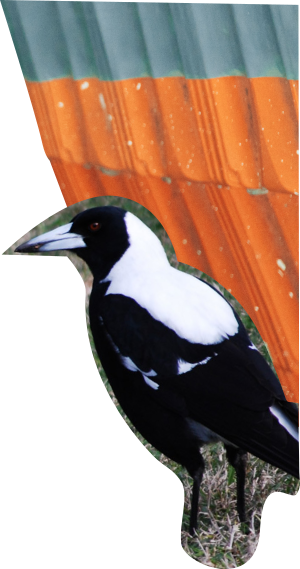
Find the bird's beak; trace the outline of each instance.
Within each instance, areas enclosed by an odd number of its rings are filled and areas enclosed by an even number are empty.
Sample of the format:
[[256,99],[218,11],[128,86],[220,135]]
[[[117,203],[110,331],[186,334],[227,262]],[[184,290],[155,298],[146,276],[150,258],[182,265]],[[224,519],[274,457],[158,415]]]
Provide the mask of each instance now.
[[73,223],[70,223],[38,236],[18,246],[15,250],[15,252],[26,253],[43,252],[47,251],[66,250],[82,248],[86,246],[82,236],[78,234],[70,232]]

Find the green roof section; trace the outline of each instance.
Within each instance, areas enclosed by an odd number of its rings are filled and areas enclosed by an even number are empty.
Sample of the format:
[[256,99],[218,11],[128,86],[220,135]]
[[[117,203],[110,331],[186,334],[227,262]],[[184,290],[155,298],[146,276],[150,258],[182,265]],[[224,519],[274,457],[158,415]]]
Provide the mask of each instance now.
[[1,0],[25,79],[32,81],[44,81],[65,77],[79,79],[94,77],[104,80],[117,80],[144,77],[182,76],[199,79],[241,75],[249,77],[284,77],[291,79],[298,79],[298,7],[294,5],[219,4],[116,2],[28,1]]

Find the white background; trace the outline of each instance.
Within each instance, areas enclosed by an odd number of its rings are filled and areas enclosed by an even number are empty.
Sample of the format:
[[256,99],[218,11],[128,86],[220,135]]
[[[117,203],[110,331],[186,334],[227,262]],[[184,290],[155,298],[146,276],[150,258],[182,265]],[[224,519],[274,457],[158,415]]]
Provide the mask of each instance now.
[[[107,568],[115,568],[128,565],[132,568],[169,567],[183,569],[196,566],[196,562],[187,556],[180,546],[180,535],[183,501],[183,489],[177,477],[156,461],[132,434],[116,411],[101,382],[91,352],[86,330],[84,302],[84,285],[72,264],[65,258],[0,256],[1,350],[0,413],[0,569],[96,568],[104,561]],[[0,176],[1,198],[0,249],[1,253],[34,226],[66,206],[49,162],[44,153],[32,108],[4,16],[0,7]],[[259,547],[248,565],[249,569],[294,567],[298,556],[300,498],[277,494],[269,498],[264,509]]]

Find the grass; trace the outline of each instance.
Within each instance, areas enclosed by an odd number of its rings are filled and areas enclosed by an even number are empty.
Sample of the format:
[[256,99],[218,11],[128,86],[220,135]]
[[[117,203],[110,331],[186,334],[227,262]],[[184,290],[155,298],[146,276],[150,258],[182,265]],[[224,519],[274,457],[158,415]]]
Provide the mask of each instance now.
[[[252,456],[248,456],[246,484],[246,511],[250,526],[250,532],[245,534],[239,522],[236,509],[235,476],[234,469],[227,463],[225,450],[221,444],[213,445],[204,449],[203,454],[206,464],[206,469],[200,492],[199,519],[199,528],[196,536],[190,537],[188,533],[190,502],[192,487],[192,480],[184,468],[165,457],[144,440],[124,414],[114,396],[95,350],[87,316],[88,331],[93,353],[100,374],[117,408],[136,435],[157,459],[175,472],[182,482],[185,490],[185,499],[182,526],[182,545],[187,554],[196,560],[211,567],[229,568],[240,566],[251,558],[258,544],[262,509],[266,499],[272,492],[280,491],[295,495],[299,488],[299,482],[292,477]],[[84,209],[101,205],[116,205],[124,208],[139,216],[158,236],[163,244],[171,264],[179,269],[199,276],[219,289],[230,302],[239,315],[247,329],[251,339],[273,368],[269,352],[252,321],[237,301],[210,277],[186,265],[178,264],[171,242],[157,219],[146,209],[132,201],[121,198],[102,197],[89,200],[74,205],[51,217],[18,241],[17,245],[36,235],[68,222],[78,213]],[[70,253],[47,253],[51,255],[68,255],[80,273],[86,285],[86,301],[87,307],[92,286],[92,276],[87,266],[78,258]],[[16,246],[9,249],[6,253],[11,254]]]

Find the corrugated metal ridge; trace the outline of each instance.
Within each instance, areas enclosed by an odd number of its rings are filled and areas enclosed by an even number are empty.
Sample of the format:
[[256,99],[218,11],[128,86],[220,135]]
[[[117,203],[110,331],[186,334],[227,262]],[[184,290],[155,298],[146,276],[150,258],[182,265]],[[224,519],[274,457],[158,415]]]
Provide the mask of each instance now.
[[296,80],[298,73],[298,6],[265,5],[170,3],[98,2],[7,1],[1,0],[25,78],[31,81],[43,81],[70,76],[76,79],[94,77],[104,80],[115,80],[144,77],[184,76],[188,78],[212,78],[230,76],[267,77],[283,77]]
[[57,157],[80,164],[89,164],[116,171],[134,171],[144,176],[151,175],[159,178],[186,179],[192,181],[211,182],[224,186],[241,186],[258,191],[298,193],[298,157],[297,102],[293,95],[297,93],[297,82],[279,78],[248,78],[240,76],[211,79],[188,79],[177,77],[154,79],[148,77],[114,82],[102,81],[94,78],[74,81],[71,77],[43,82],[26,82],[39,126],[46,154],[52,158]]

